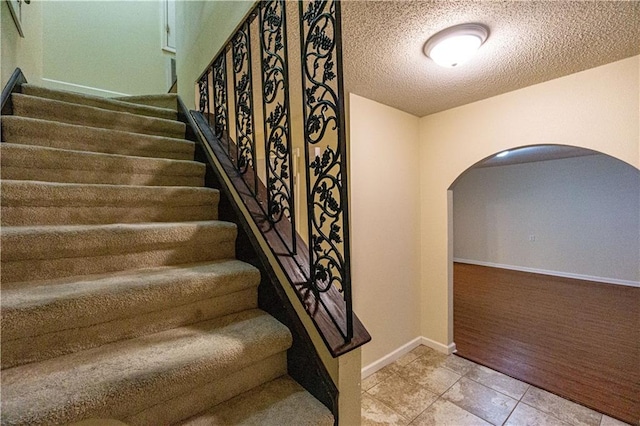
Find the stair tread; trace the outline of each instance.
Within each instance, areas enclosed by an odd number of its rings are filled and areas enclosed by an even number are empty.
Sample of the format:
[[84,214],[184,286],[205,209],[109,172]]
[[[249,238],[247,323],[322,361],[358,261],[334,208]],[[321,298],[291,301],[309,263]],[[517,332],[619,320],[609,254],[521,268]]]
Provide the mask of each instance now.
[[218,219],[217,210],[220,195],[218,190],[204,187],[186,186],[146,186],[119,184],[68,183],[4,179],[0,195],[1,209],[0,222],[2,226],[44,226],[160,222],[193,221],[214,220]]
[[1,304],[2,308],[3,343],[16,338],[23,338],[65,329],[84,327],[129,315],[133,316],[234,292],[257,286],[259,282],[259,272],[252,265],[236,260],[218,261],[151,268],[116,273],[29,282],[3,288]]
[[63,157],[76,170],[95,170],[96,166],[90,162],[103,161],[105,168],[112,167],[115,162],[120,162],[116,170],[120,173],[127,171],[146,171],[162,166],[163,171],[172,166],[174,171],[178,169],[187,172],[183,174],[196,175],[202,173],[205,168],[204,164],[191,160],[181,160],[161,158],[155,158],[116,154],[62,149],[37,146],[7,143],[1,143],[0,149],[4,151],[11,150],[23,154],[27,157],[10,158],[13,156],[2,155],[2,166],[29,165],[34,162],[33,155],[39,152],[44,155],[57,156],[46,163],[37,165],[37,169],[48,168],[63,168],[58,160]]
[[[214,221],[170,222],[156,222],[124,224],[73,225],[13,226],[2,227],[0,234],[2,239],[3,251],[2,261],[50,258],[63,258],[81,255],[91,248],[100,248],[103,253],[119,250],[123,251],[121,245],[125,239],[127,251],[133,251],[154,245],[158,246],[184,243],[201,244],[211,241],[225,241],[235,239],[237,227],[233,222]],[[71,240],[77,243],[72,247],[67,244]],[[50,252],[52,247],[58,248],[55,253]]]
[[173,93],[167,93],[163,94],[139,95],[134,95],[113,97],[112,99],[114,99],[126,102],[131,103],[146,105],[151,105],[158,106],[163,105],[162,107],[175,110],[177,111],[177,103],[178,95]]
[[335,423],[330,411],[289,376],[283,376],[237,396],[230,400],[217,405],[210,410],[193,417],[181,423],[180,426],[205,426],[226,425],[251,426],[274,425],[322,425],[331,426]]
[[217,202],[220,192],[216,189],[203,187],[122,185],[104,184],[70,183],[16,180],[6,179],[2,183],[2,191],[0,195],[2,207],[55,206],[68,207],[91,206],[112,206],[115,202],[120,209],[148,205],[179,206],[198,205]]
[[249,310],[216,319],[117,342],[39,362],[3,370],[2,375],[2,424],[16,424],[64,423],[89,417],[108,417],[121,418],[141,410],[146,407],[188,392],[192,388],[216,380],[253,363],[285,350],[291,345],[291,336],[287,328],[269,315],[259,310]]
[[113,111],[84,105],[13,93],[12,99],[14,114],[20,116],[25,116],[93,127],[124,130],[136,133],[176,137],[183,137],[185,133],[185,124],[179,121],[138,115],[124,112]]
[[237,227],[232,222],[212,221],[138,223],[126,224],[17,226],[2,227],[0,233],[2,248],[2,276],[4,288],[15,287],[20,282],[96,274],[151,267],[234,258]]
[[2,116],[2,131],[3,141],[16,144],[35,145],[46,147],[81,151],[111,153],[116,154],[163,158],[193,159],[195,143],[186,139],[136,133],[111,129],[98,128],[28,117],[14,116]]
[[66,102],[80,104],[105,109],[155,117],[171,120],[176,120],[176,111],[171,109],[163,108],[132,103],[121,100],[91,95],[53,89],[43,87],[30,84],[22,84],[22,93],[27,95]]

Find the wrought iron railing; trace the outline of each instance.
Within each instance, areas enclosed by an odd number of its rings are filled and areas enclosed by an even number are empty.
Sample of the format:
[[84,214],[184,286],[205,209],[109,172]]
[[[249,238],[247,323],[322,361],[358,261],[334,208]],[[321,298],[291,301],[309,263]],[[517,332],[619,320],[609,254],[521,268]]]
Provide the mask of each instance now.
[[[260,207],[252,212],[253,219],[267,238],[277,234],[278,243],[271,246],[308,312],[314,318],[320,310],[328,317],[342,339],[342,347],[358,346],[371,339],[353,313],[350,275],[346,144],[339,1],[300,1],[297,8],[289,8],[296,3],[280,0],[259,1],[200,77],[197,86],[199,112],[193,114],[201,131],[218,152],[223,152],[244,188],[236,188],[253,199],[248,202]],[[353,342],[355,318],[357,329],[365,334]],[[287,29],[287,17],[297,17]],[[342,352],[328,343],[334,355]],[[299,47],[299,51],[288,50],[292,43]],[[296,196],[302,199],[302,204],[296,204]],[[298,270],[286,271],[292,264]]]

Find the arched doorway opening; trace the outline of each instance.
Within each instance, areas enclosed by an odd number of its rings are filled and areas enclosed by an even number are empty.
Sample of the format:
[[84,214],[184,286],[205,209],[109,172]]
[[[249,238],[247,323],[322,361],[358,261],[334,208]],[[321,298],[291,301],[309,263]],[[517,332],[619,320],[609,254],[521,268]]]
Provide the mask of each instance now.
[[458,354],[514,377],[615,417],[631,422],[640,418],[640,374],[638,370],[640,333],[637,321],[640,313],[640,172],[634,167],[612,157],[587,149],[558,145],[539,145],[512,149],[507,154],[497,153],[477,163],[458,177],[451,187],[449,223],[452,243],[449,259],[451,265],[450,302],[451,327]]

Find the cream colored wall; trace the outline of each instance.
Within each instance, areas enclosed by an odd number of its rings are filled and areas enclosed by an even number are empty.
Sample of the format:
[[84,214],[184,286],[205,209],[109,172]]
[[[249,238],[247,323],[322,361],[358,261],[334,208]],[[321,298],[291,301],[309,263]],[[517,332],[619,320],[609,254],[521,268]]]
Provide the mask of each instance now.
[[418,139],[419,118],[351,93],[349,100],[350,144],[350,171],[351,257],[354,309],[372,336],[372,341],[361,349],[363,368],[420,336],[420,211]]
[[52,1],[42,2],[44,39],[43,44],[43,72],[44,84],[50,87],[99,95],[166,93],[169,88],[169,63],[171,55],[162,51],[162,1]]
[[420,119],[421,260],[421,281],[422,335],[445,345],[453,341],[452,310],[451,259],[453,254],[450,228],[451,198],[448,189],[457,177],[476,162],[505,149],[534,144],[565,144],[596,150],[624,161],[636,167],[640,166],[639,68],[640,55],[616,62],[432,115]]
[[188,108],[195,108],[195,82],[221,48],[236,27],[253,6],[255,2],[243,0],[241,1],[180,1],[176,3],[177,37],[176,67],[179,83],[178,92]]
[[[620,284],[640,286],[640,171],[626,163],[605,155],[586,156],[496,167],[474,168],[457,180],[453,188],[454,258],[501,265],[511,268],[524,268]],[[530,236],[534,236],[536,241],[530,241]]]
[[34,1],[27,5],[23,4],[22,15],[22,27],[25,38],[20,38],[6,1],[1,1],[1,54],[1,87],[5,86],[16,67],[20,67],[27,80],[31,83],[40,84],[42,75],[42,2]]

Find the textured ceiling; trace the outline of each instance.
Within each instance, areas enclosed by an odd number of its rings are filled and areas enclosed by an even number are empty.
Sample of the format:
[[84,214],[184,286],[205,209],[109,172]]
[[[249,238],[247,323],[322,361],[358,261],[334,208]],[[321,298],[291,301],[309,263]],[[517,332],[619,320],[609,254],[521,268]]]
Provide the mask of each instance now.
[[[345,87],[348,91],[419,116],[423,116],[636,55],[640,53],[640,1],[356,1],[342,2]],[[466,22],[478,22],[490,27],[490,36],[474,58],[457,68],[442,68],[422,54],[423,45],[431,35],[447,27]]]

